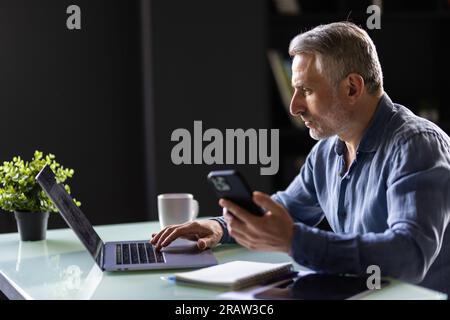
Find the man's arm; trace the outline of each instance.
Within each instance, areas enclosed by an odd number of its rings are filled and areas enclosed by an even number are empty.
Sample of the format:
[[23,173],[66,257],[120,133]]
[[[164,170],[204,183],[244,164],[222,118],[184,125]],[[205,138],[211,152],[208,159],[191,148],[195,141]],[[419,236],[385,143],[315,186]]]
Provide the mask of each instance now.
[[392,158],[389,178],[387,182],[388,222],[389,228],[384,233],[350,234],[337,234],[326,232],[298,223],[294,224],[294,235],[292,245],[292,255],[296,262],[316,270],[335,273],[366,274],[367,267],[371,265],[379,265],[382,274],[413,282],[420,282],[439,253],[442,243],[443,236],[450,218],[450,178],[449,151],[446,143],[432,133],[426,134],[422,133],[411,138],[400,147],[396,155]]

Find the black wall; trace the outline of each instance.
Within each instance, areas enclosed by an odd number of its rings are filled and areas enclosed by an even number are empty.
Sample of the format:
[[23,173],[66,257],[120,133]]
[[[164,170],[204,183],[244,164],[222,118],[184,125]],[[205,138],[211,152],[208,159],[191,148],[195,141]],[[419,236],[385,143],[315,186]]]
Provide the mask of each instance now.
[[[203,128],[267,128],[267,117],[265,43],[265,1],[233,1],[118,0],[114,1],[84,0],[67,1],[61,0],[0,0],[0,161],[9,160],[16,154],[30,159],[35,149],[54,153],[62,164],[75,169],[75,177],[69,181],[74,196],[82,202],[82,209],[94,225],[157,219],[156,194],[166,192],[192,192],[200,202],[201,215],[214,215],[219,213],[215,198],[206,182],[207,172],[220,167],[201,165],[173,165],[169,154],[175,144],[170,141],[172,130],[185,127],[192,132],[193,120],[203,120]],[[270,177],[260,177],[260,165],[238,166],[254,187],[270,192]],[[74,3],[81,8],[82,30],[72,32],[66,28],[66,7]],[[17,230],[12,214],[0,213],[0,232],[11,232]],[[50,218],[50,228],[66,226],[58,214]]]
[[[101,224],[143,220],[149,216],[145,203],[145,191],[141,75],[139,3],[135,1],[82,1],[46,0],[34,1],[14,0],[0,1],[0,161],[9,160],[15,155],[30,159],[35,149],[54,153],[62,164],[75,169],[75,176],[69,183],[76,198],[82,200],[82,208],[93,224]],[[71,3],[81,6],[82,30],[70,32],[66,27],[66,9]],[[15,222],[10,214],[0,214],[0,231],[15,231]],[[66,226],[57,214],[50,219],[50,227]]]
[[[266,2],[258,0],[238,1],[240,0],[223,1],[197,0],[193,1],[157,0],[152,2],[152,33],[153,71],[156,143],[156,169],[157,193],[174,192],[191,192],[200,202],[200,214],[209,216],[221,213],[215,197],[206,180],[207,173],[211,170],[225,168],[221,166],[195,165],[173,165],[171,159],[171,149],[177,142],[170,142],[171,134],[176,128],[186,128],[193,134],[193,120],[203,120],[203,130],[210,128],[218,128],[225,134],[225,128],[268,128],[267,78],[265,20]],[[269,192],[270,176],[260,176],[260,165],[226,166],[240,169],[244,174],[251,185],[262,190]]]

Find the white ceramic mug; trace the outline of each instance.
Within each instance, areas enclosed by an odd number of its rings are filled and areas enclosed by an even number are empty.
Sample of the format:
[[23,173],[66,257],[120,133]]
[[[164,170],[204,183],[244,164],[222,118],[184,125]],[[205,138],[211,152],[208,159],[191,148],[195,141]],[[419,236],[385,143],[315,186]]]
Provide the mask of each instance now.
[[158,212],[159,220],[161,228],[164,228],[169,225],[180,224],[190,221],[194,220],[197,216],[199,211],[199,205],[198,201],[194,199],[193,195],[188,193],[170,193],[166,194],[162,194],[158,195]]

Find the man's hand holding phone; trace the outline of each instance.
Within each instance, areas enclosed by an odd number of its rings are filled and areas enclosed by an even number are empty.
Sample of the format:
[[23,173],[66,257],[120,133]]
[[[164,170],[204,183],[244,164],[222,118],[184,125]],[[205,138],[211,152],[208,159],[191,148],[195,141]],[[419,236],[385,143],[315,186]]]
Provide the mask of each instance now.
[[[294,229],[294,224],[292,218],[284,207],[276,202],[268,195],[261,192],[251,192],[250,188],[242,176],[236,170],[227,170],[225,171],[213,171],[208,176],[208,180],[214,189],[220,205],[223,209],[223,213],[229,234],[239,243],[249,249],[265,251],[281,251],[290,254]],[[177,238],[182,237],[197,241],[199,249],[212,248],[218,244],[223,235],[223,229],[219,222],[214,220],[197,220],[183,224],[169,226],[152,236],[151,242],[158,250],[168,245]]]
[[275,201],[267,194],[260,192],[254,192],[252,198],[255,204],[267,210],[263,216],[258,216],[249,212],[231,201],[224,199],[219,199],[219,205],[224,208],[224,217],[227,223],[227,229],[231,236],[240,244],[252,250],[269,251],[281,251],[290,254],[291,250],[294,228],[294,224],[292,218],[284,207]]

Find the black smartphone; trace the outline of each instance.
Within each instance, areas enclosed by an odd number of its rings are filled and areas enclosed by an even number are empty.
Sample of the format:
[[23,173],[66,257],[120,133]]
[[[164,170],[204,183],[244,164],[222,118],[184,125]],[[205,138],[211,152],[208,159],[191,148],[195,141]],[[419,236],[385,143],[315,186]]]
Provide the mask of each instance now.
[[265,212],[263,209],[255,204],[252,199],[252,191],[244,178],[237,170],[221,170],[219,171],[212,171],[209,173],[207,178],[214,190],[218,199],[222,198],[233,202],[245,209],[249,212],[258,216],[263,216]]

